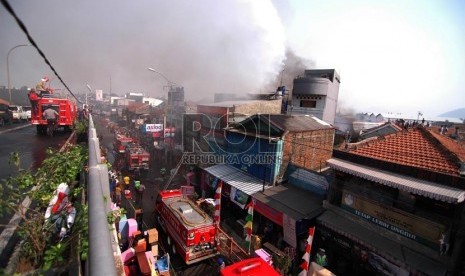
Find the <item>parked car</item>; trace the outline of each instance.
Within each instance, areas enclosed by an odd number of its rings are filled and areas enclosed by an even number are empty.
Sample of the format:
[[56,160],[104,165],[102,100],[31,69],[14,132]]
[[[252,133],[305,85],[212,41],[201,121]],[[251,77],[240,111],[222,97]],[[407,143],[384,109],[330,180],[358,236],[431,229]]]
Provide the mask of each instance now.
[[24,111],[22,106],[16,105],[10,105],[9,108],[13,115],[13,122],[18,122],[27,120],[27,113]]
[[30,106],[23,106],[23,108],[27,115],[27,119],[30,120],[31,120],[31,113],[32,107]]
[[9,109],[9,106],[5,104],[0,104],[0,126],[4,126],[6,124],[11,124],[13,120],[12,113]]

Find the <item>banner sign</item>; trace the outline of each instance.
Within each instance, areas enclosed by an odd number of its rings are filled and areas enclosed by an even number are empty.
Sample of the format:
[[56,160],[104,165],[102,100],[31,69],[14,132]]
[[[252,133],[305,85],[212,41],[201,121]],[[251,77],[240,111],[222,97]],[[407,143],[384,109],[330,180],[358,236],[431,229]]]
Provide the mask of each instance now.
[[255,210],[256,211],[260,213],[267,218],[278,225],[283,226],[283,213],[274,209],[263,203],[260,200],[256,199]]
[[283,214],[283,239],[286,243],[295,248],[297,248],[296,233],[296,221],[291,217],[285,214]]
[[162,132],[163,130],[163,124],[146,124],[145,127],[145,131],[148,132]]
[[103,90],[95,90],[96,94],[96,101],[103,101]]
[[439,242],[442,236],[445,235],[447,228],[443,225],[414,215],[392,207],[383,206],[371,201],[362,198],[351,192],[344,190],[342,195],[341,206],[344,209],[377,225],[395,233],[413,240],[435,249],[439,249]]

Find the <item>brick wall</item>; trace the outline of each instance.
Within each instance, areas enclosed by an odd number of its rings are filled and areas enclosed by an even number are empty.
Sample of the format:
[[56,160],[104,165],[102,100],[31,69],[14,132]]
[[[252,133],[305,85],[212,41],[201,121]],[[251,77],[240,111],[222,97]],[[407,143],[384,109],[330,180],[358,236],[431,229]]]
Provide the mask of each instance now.
[[249,114],[251,114],[249,115],[261,113],[262,114],[280,114],[281,112],[281,102],[282,104],[281,98],[277,100],[257,101],[259,102],[251,101],[250,103],[236,106],[233,108],[230,110],[238,113]]
[[284,139],[283,154],[283,164],[288,162],[297,166],[311,170],[318,170],[325,166],[326,161],[331,158],[332,154],[334,135],[334,129],[330,129],[326,130],[321,130],[302,132],[292,132],[287,134]]

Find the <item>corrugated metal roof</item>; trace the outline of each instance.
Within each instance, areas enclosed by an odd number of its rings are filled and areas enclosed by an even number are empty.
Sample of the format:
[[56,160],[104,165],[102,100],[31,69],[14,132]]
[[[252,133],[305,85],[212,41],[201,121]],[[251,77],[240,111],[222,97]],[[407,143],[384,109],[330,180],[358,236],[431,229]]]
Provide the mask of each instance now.
[[442,185],[427,181],[405,176],[398,174],[350,162],[338,159],[332,158],[327,161],[330,167],[362,178],[398,189],[449,203],[462,203],[465,199],[465,190],[455,188]]
[[272,114],[260,114],[261,118],[268,119],[268,117],[270,122],[275,125],[284,131],[296,132],[301,131],[315,130],[326,129],[330,129],[334,127],[322,121],[317,118],[312,116],[302,115],[294,115]]
[[265,190],[264,192],[259,191],[253,194],[252,196],[263,203],[276,210],[288,215],[296,220],[306,218],[310,219],[320,214],[323,210],[322,203],[323,199],[314,195],[307,191],[300,189],[289,184],[282,184],[284,185],[275,186]]
[[[296,115],[274,114],[256,114],[249,117],[243,121],[239,122],[239,125],[244,125],[251,121],[257,122],[257,118],[268,125],[272,125],[282,131],[296,132],[307,131],[311,131],[325,129],[334,129],[331,125],[313,116],[305,115]],[[239,129],[241,127],[235,127]],[[253,124],[256,125],[256,123]]]
[[290,173],[288,177],[289,177],[290,181],[295,181],[293,180],[301,181],[305,183],[308,183],[325,191],[327,191],[329,186],[328,180],[327,180],[325,176],[317,174],[316,172],[312,172],[305,169],[299,168],[296,169],[296,170]]
[[198,106],[213,107],[222,107],[231,108],[235,106],[239,106],[246,105],[252,103],[261,102],[257,100],[232,100],[230,101],[224,101],[211,103],[205,104],[198,104]]
[[263,181],[248,174],[232,166],[225,164],[219,164],[203,169],[206,171],[230,185],[236,188],[249,195],[251,195],[258,191],[262,190],[263,186]]

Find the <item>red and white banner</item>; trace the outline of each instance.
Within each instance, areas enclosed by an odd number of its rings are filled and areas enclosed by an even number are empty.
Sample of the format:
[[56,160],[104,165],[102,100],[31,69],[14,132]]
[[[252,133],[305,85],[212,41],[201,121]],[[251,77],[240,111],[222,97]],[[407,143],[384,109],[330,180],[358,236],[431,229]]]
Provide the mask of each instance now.
[[214,198],[215,200],[215,207],[214,220],[214,224],[218,227],[219,227],[220,221],[221,200],[222,181],[220,180],[218,180],[218,184]]
[[298,275],[300,276],[304,276],[308,275],[309,264],[311,249],[312,244],[314,235],[315,227],[311,227],[310,229],[309,227],[309,235],[307,241],[307,243],[304,255],[302,257],[303,261],[300,267],[302,270]]

